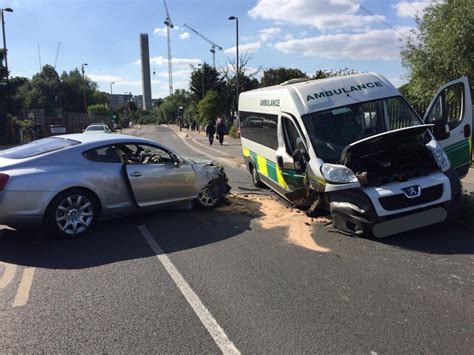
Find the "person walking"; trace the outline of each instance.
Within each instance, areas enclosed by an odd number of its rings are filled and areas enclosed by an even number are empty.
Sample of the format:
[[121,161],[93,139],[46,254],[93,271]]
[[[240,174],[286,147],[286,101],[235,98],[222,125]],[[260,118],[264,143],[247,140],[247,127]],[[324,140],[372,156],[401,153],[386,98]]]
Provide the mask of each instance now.
[[216,132],[215,126],[211,123],[213,122],[209,122],[206,128],[206,136],[208,137],[210,145],[212,146],[214,138],[214,135]]
[[223,145],[224,137],[224,136],[226,132],[226,127],[223,119],[218,119],[217,130],[217,134],[220,145]]

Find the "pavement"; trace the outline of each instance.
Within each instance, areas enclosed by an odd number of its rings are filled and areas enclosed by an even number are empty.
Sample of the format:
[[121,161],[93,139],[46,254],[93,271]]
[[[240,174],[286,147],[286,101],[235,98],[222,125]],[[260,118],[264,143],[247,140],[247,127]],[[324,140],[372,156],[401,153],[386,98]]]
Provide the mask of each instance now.
[[[227,204],[213,210],[163,211],[101,222],[89,237],[70,240],[55,240],[38,230],[0,232],[0,353],[265,353],[352,353],[371,354],[394,353],[471,353],[474,346],[474,237],[471,232],[448,225],[440,225],[380,240],[350,237],[340,233],[327,224],[307,219],[310,240],[323,248],[317,250],[291,241],[291,236],[305,231],[283,222],[286,212],[299,215],[268,190],[253,189],[244,205],[245,193],[252,186],[246,170],[227,165],[226,169],[233,189],[243,199],[231,198]],[[155,140],[187,156],[206,156],[202,147],[166,127],[144,126],[130,133]]]

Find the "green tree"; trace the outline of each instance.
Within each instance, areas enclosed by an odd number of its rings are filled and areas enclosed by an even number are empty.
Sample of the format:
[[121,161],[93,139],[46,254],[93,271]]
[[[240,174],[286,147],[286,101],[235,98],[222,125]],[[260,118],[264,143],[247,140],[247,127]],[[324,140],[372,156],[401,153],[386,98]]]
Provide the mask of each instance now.
[[106,116],[110,116],[112,115],[112,111],[110,109],[107,104],[96,104],[94,105],[88,106],[88,110],[89,114],[92,114]]
[[178,109],[181,105],[184,111],[192,101],[191,93],[189,91],[177,89],[174,93],[170,95],[165,98],[163,103],[159,107],[160,117],[159,115],[160,122],[176,122]]
[[445,0],[441,2],[434,2],[426,8],[422,17],[417,19],[417,30],[412,37],[407,40],[405,48],[401,52],[404,66],[408,69],[410,81],[407,90],[409,98],[416,104],[427,104],[438,87],[448,81],[464,75],[474,78],[474,6],[472,0]]
[[197,110],[199,117],[200,123],[205,124],[211,121],[214,121],[217,117],[221,116],[223,110],[219,96],[217,92],[213,90],[209,90],[203,99],[199,101],[197,106]]
[[192,66],[192,69],[189,86],[190,91],[194,94],[196,102],[204,97],[208,90],[220,91],[223,84],[223,78],[219,74],[217,70],[206,63],[201,66]]
[[296,68],[290,68],[280,67],[278,68],[272,68],[264,71],[261,81],[261,87],[265,87],[274,85],[278,85],[284,82],[292,79],[301,78],[308,78],[307,74]]

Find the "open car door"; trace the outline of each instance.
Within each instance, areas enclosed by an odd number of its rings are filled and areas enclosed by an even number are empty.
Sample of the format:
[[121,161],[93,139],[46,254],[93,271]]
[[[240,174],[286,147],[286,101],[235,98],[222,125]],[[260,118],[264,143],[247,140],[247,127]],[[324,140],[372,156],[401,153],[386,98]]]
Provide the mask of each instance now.
[[444,149],[448,156],[453,167],[461,178],[467,175],[471,163],[472,155],[472,143],[473,111],[469,79],[465,75],[444,85],[438,90],[424,117],[424,122],[428,124],[435,124],[434,131],[434,135]]

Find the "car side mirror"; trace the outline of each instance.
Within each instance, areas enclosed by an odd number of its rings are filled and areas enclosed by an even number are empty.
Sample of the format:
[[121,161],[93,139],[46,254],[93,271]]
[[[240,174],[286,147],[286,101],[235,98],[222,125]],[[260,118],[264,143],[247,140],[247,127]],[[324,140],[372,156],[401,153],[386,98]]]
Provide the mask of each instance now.
[[176,168],[179,168],[181,164],[181,160],[178,156],[174,155],[172,155],[173,163]]
[[305,152],[299,149],[295,149],[295,150],[292,155],[293,160],[294,162],[295,170],[299,173],[304,172],[306,168],[306,163],[307,161],[305,157]]
[[449,138],[450,134],[450,131],[447,119],[443,118],[441,119],[436,120],[432,123],[434,123],[433,133],[436,139],[439,140],[443,140]]

